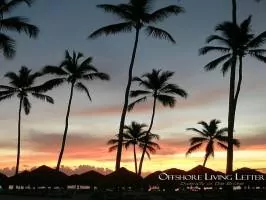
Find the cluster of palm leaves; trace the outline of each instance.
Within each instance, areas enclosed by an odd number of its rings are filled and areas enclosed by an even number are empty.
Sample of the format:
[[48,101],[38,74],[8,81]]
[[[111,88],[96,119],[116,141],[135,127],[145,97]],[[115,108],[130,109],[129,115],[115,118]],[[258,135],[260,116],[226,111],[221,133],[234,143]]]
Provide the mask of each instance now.
[[[150,157],[149,153],[155,153],[157,149],[161,148],[157,144],[153,142],[154,139],[158,140],[160,136],[150,133],[154,123],[157,102],[161,104],[166,107],[174,107],[176,102],[176,97],[179,96],[184,98],[187,97],[187,92],[175,84],[169,83],[169,80],[174,76],[174,72],[153,69],[151,73],[146,73],[139,77],[134,77],[132,81],[138,83],[140,89],[130,91],[130,97],[135,99],[128,107],[129,111],[133,110],[136,104],[142,103],[146,101],[151,98],[153,103],[152,110],[151,121],[149,127],[144,131],[141,130],[147,125],[143,124],[139,124],[135,122],[132,122],[131,126],[127,126],[124,127],[125,132],[123,132],[123,140],[122,144],[127,150],[128,144],[128,134],[130,134],[132,138],[136,138],[136,134],[138,136],[137,145],[141,148],[142,153],[137,171],[137,161],[136,157],[135,148],[134,149],[134,154],[135,170],[138,175],[141,175],[144,158],[146,153],[149,159]],[[117,135],[118,139],[112,139],[107,143],[113,145],[115,142],[115,146],[110,147],[110,151],[118,148],[119,141],[119,137]],[[134,130],[129,132],[129,128],[130,127],[130,130]],[[138,131],[138,134],[135,132]]]
[[[0,102],[11,98],[16,97],[19,99],[18,126],[18,134],[17,157],[16,171],[14,172],[17,174],[19,170],[20,151],[21,125],[21,112],[23,107],[26,115],[30,114],[31,104],[29,98],[31,96],[40,100],[48,102],[53,104],[54,102],[53,98],[45,94],[44,93],[57,87],[65,83],[70,85],[70,95],[67,109],[65,125],[62,142],[56,169],[59,170],[62,159],[68,131],[69,119],[70,112],[74,89],[78,91],[83,92],[87,95],[88,99],[91,101],[91,96],[85,82],[99,79],[100,80],[109,80],[109,75],[98,71],[92,64],[92,57],[88,57],[81,62],[80,61],[84,54],[73,52],[72,57],[67,50],[63,62],[58,66],[46,66],[39,72],[33,73],[31,70],[24,66],[19,70],[18,74],[11,72],[6,73],[5,76],[9,81],[9,85],[0,85]],[[54,77],[52,79],[42,84],[38,85],[35,84],[38,78],[45,75],[49,75]]]
[[[129,0],[129,2],[116,5],[106,4],[96,6],[108,13],[114,14],[121,19],[120,23],[105,26],[93,32],[89,37],[94,39],[102,35],[125,33],[134,31],[135,35],[133,50],[130,62],[122,112],[118,132],[115,139],[111,140],[107,143],[111,145],[110,150],[117,150],[116,161],[116,169],[120,168],[123,147],[133,146],[135,170],[140,176],[145,154],[149,157],[151,153],[155,153],[159,146],[154,140],[158,140],[159,136],[151,132],[154,122],[157,102],[168,107],[174,107],[177,95],[183,98],[187,97],[186,91],[169,81],[173,76],[174,72],[153,69],[152,73],[146,73],[142,76],[133,78],[133,71],[141,30],[148,36],[169,41],[175,43],[173,35],[155,25],[173,15],[178,15],[184,12],[184,8],[177,5],[170,5],[154,11],[151,9],[155,0]],[[222,148],[227,149],[227,172],[232,171],[233,153],[233,145],[239,146],[239,141],[233,138],[235,116],[237,103],[243,79],[243,62],[245,57],[250,56],[266,64],[266,49],[262,49],[266,39],[266,31],[256,36],[251,29],[251,16],[238,25],[236,15],[237,5],[236,0],[232,0],[233,14],[233,20],[219,24],[214,30],[221,34],[212,35],[207,38],[207,43],[218,42],[216,46],[206,46],[200,49],[200,55],[204,55],[210,52],[217,52],[223,55],[212,61],[205,66],[205,71],[211,71],[221,64],[223,75],[230,71],[229,109],[228,116],[228,128],[218,129],[219,120],[212,120],[208,125],[205,121],[198,123],[203,126],[203,130],[192,128],[188,129],[197,132],[201,137],[193,137],[190,141],[191,146],[186,154],[188,154],[200,148],[203,143],[207,142],[204,166],[210,155],[214,155],[214,146],[215,142]],[[9,72],[4,76],[9,79],[9,85],[0,85],[0,102],[16,96],[19,100],[18,139],[18,149],[16,173],[19,169],[20,145],[20,129],[22,108],[29,115],[31,107],[29,97],[33,97],[54,104],[54,99],[44,93],[65,83],[69,85],[70,91],[61,148],[56,169],[59,169],[63,154],[68,130],[69,118],[74,90],[84,92],[91,101],[91,95],[84,82],[97,79],[104,80],[109,80],[109,75],[98,71],[93,65],[91,56],[80,62],[83,54],[74,52],[71,56],[67,50],[64,59],[58,66],[47,66],[39,72],[34,73],[26,67],[22,67],[18,73]],[[8,36],[2,31],[11,31],[22,32],[31,37],[37,37],[39,30],[36,26],[28,23],[28,19],[20,16],[10,17],[11,11],[23,2],[30,7],[35,0],[0,0],[0,48],[5,58],[13,58],[15,54],[15,40]],[[127,112],[132,110],[136,104],[147,101],[150,97],[153,102],[150,125],[134,122],[127,126],[125,124]],[[54,76],[50,80],[42,84],[36,85],[36,79],[46,75]],[[136,147],[141,150],[139,167],[137,162]],[[131,90],[132,82],[137,82],[141,89]],[[238,80],[236,83],[236,72],[238,68]],[[133,102],[129,104],[129,98],[134,98]]]

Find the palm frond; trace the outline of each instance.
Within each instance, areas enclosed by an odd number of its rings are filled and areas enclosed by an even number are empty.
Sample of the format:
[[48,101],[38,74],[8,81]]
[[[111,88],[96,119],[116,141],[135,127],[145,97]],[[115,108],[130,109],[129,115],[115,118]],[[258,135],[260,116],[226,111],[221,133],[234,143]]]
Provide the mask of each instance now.
[[148,95],[152,93],[150,91],[140,90],[134,90],[130,92],[130,97],[134,97],[132,98],[140,96],[141,95]]
[[187,156],[193,152],[199,149],[199,147],[200,149],[203,143],[199,143],[199,144],[194,145],[190,147],[186,153],[186,157]]
[[11,31],[15,30],[19,32],[23,32],[30,37],[32,37],[36,38],[39,32],[39,28],[33,25],[28,23],[28,19],[27,18],[19,17],[9,17],[11,18],[2,19],[1,22],[1,29],[11,30]]
[[13,58],[16,52],[15,45],[15,40],[14,40],[6,35],[1,33],[0,34],[0,48],[3,52],[4,56],[9,59]]
[[248,18],[243,21],[240,25],[240,30],[244,33],[248,33],[252,30],[251,29],[250,25],[252,17],[251,14]]
[[185,12],[184,8],[176,5],[172,5],[165,7],[157,10],[150,14],[149,18],[149,22],[154,22],[152,23],[160,22],[164,20],[170,16],[173,15],[177,15],[181,13],[183,13]]
[[108,151],[110,152],[115,151],[118,147],[118,145],[114,145],[110,147],[109,147]]
[[144,102],[147,100],[147,97],[144,97],[140,98],[136,100],[130,104],[128,106],[128,111],[131,111],[134,107],[136,104]]
[[185,130],[189,131],[193,131],[197,133],[198,133],[204,137],[208,137],[208,135],[206,133],[195,128],[188,128]]
[[9,0],[11,1],[7,2],[0,6],[0,12],[3,13],[9,12],[15,8],[22,3],[24,3],[28,6],[31,6],[34,2],[36,0]]
[[217,52],[226,53],[230,52],[230,48],[225,47],[213,46],[206,46],[202,48],[199,50],[199,55],[204,55],[210,52],[217,51]]
[[19,77],[16,73],[12,72],[8,72],[3,76],[9,79],[11,81],[19,81]]
[[56,78],[51,80],[50,80],[46,82],[41,85],[33,87],[28,88],[27,91],[32,92],[30,91],[37,93],[41,93],[46,92],[61,85],[65,82],[66,82],[66,79],[64,78]]
[[247,50],[247,53],[252,56],[256,54],[259,55],[266,54],[266,49],[249,49],[251,50]]
[[230,58],[226,61],[224,63],[221,69],[221,71],[223,74],[224,77],[228,71],[233,64],[234,59],[233,58],[232,56],[231,58]]
[[220,142],[217,142],[217,145],[221,148],[225,150],[229,149],[228,148],[228,146]]
[[29,101],[27,97],[23,97],[23,101],[22,104],[23,102],[23,107],[26,115],[28,115],[30,112],[31,107],[31,103]]
[[60,76],[65,76],[69,74],[63,69],[59,67],[55,66],[45,66],[42,71],[43,74],[50,74]]
[[180,96],[186,98],[188,94],[187,93],[185,90],[181,89],[178,85],[174,84],[168,84],[165,86],[161,89],[160,88],[160,92],[162,92],[166,94],[175,94]]
[[85,92],[87,95],[90,101],[92,101],[92,98],[91,97],[88,89],[83,83],[79,82],[75,84],[75,88],[81,91],[81,92]]
[[54,104],[54,102],[53,98],[47,95],[46,95],[39,93],[31,93],[32,95],[33,96],[38,99],[43,100],[41,101],[45,101],[49,103]]
[[4,85],[0,85],[0,89],[10,90],[11,91],[16,90],[16,88],[10,86]]
[[0,95],[0,102],[6,100],[7,100],[11,98],[12,98],[15,93],[11,93],[4,95]]
[[176,102],[175,97],[168,95],[164,95],[160,94],[156,96],[159,102],[163,104],[163,106],[168,106],[172,108],[175,106]]
[[262,61],[262,62],[266,63],[266,56],[265,56],[258,54],[254,54],[253,57],[254,57],[260,61]]
[[190,145],[192,146],[198,143],[202,143],[209,140],[207,139],[209,138],[203,137],[193,137],[188,141],[190,141]]
[[139,86],[143,86],[147,89],[152,89],[152,87],[150,83],[146,80],[144,80],[138,77],[134,77],[132,80],[132,82],[139,82]]
[[217,41],[221,44],[228,46],[230,46],[231,45],[229,40],[222,37],[218,35],[211,35],[206,39],[206,43],[209,43],[213,41]]
[[171,33],[169,33],[162,29],[155,27],[151,26],[147,26],[145,29],[145,33],[146,32],[148,36],[151,36],[155,38],[168,40],[169,41],[175,44],[176,42],[170,34]]
[[224,61],[231,56],[231,54],[227,54],[225,55],[220,57],[214,60],[207,64],[204,68],[206,71],[210,71],[216,68],[220,63]]
[[238,149],[240,146],[240,141],[237,139],[233,139],[233,145],[237,147]]
[[264,32],[260,34],[248,43],[247,46],[250,48],[257,48],[263,45],[264,43],[265,45],[266,39],[266,31],[264,31]]
[[208,130],[208,133],[212,132],[210,130],[210,126],[207,122],[203,121],[199,121],[201,122],[198,122],[198,124],[202,125],[207,132]]
[[216,135],[222,136],[227,133],[228,133],[228,128],[223,128],[219,129],[216,133]]
[[108,74],[99,72],[95,72],[97,73],[90,73],[82,76],[83,79],[88,80],[93,80],[97,79],[102,80],[106,80],[106,81],[110,80],[110,78]]
[[107,143],[107,145],[111,145],[116,144],[118,143],[118,139],[110,139]]
[[[84,66],[91,66],[92,60],[93,62],[93,57],[89,57],[87,58],[80,64],[80,68],[82,68]],[[96,72],[97,72],[97,69],[93,67],[91,67],[90,70]]]
[[134,27],[132,23],[133,22],[122,22],[124,23],[120,23],[106,26],[99,29],[92,33],[89,37],[89,38],[93,39],[98,37],[102,35],[106,35],[107,36],[111,34],[117,34],[123,32],[128,33],[126,32],[131,32],[133,27]]

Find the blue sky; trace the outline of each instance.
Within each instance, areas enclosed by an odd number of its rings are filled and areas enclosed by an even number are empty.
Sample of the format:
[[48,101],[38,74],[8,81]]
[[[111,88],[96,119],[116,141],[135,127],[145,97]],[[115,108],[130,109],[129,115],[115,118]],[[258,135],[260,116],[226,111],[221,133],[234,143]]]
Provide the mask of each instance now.
[[[106,150],[105,144],[107,139],[112,137],[117,131],[128,67],[133,45],[134,34],[123,34],[91,40],[87,39],[88,35],[99,27],[120,21],[116,17],[95,8],[95,4],[110,3],[115,4],[125,2],[125,0],[64,0],[38,0],[30,9],[23,5],[14,11],[13,15],[27,16],[32,23],[38,25],[41,31],[37,40],[32,40],[23,35],[11,34],[17,41],[17,54],[14,60],[7,60],[0,56],[0,84],[6,84],[3,74],[8,71],[17,71],[23,64],[36,71],[48,64],[56,65],[62,60],[66,49],[80,51],[86,56],[92,56],[96,67],[101,71],[109,73],[112,80],[108,83],[95,82],[88,84],[94,101],[90,103],[83,94],[75,93],[71,119],[70,134],[75,135],[88,135],[92,141],[99,139]],[[198,121],[203,120],[207,121],[213,118],[221,119],[225,127],[226,123],[228,94],[228,77],[223,77],[218,70],[211,72],[204,72],[203,66],[217,55],[198,56],[198,49],[203,46],[207,36],[214,33],[214,26],[225,20],[231,20],[231,2],[227,0],[183,0],[169,0],[165,1],[155,0],[155,8],[177,3],[185,8],[186,13],[173,17],[157,25],[171,33],[177,42],[176,46],[166,41],[149,38],[142,34],[135,64],[134,75],[140,75],[155,68],[160,68],[177,72],[173,81],[189,92],[188,100],[180,100],[175,109],[160,108],[156,117],[154,132],[161,134],[163,139],[173,139],[183,144],[192,135],[184,130],[188,127],[193,127]],[[258,142],[252,134],[261,136],[266,130],[265,120],[266,116],[265,104],[266,100],[265,85],[266,65],[256,61],[251,58],[244,61],[244,81],[237,113],[236,128],[238,136],[247,142],[247,138],[254,138],[254,146]],[[47,105],[41,102],[33,101],[33,106],[31,114],[23,119],[23,137],[25,141],[31,141],[35,135],[41,135],[62,134],[63,122],[69,90],[67,86],[49,92],[55,99],[57,103],[53,106]],[[15,151],[10,142],[16,140],[17,100],[3,102],[0,106],[0,138],[5,146],[0,151],[3,156],[15,155]],[[256,3],[250,0],[239,0],[239,21],[247,18],[249,14],[253,15],[252,22],[254,32],[258,34],[266,29],[266,2]],[[149,123],[150,111],[149,106],[129,114],[127,121],[136,120],[140,122]],[[41,154],[45,152],[27,147],[24,153],[28,155],[33,151]],[[0,161],[0,165],[5,166],[7,162]],[[265,149],[261,153],[266,156]]]

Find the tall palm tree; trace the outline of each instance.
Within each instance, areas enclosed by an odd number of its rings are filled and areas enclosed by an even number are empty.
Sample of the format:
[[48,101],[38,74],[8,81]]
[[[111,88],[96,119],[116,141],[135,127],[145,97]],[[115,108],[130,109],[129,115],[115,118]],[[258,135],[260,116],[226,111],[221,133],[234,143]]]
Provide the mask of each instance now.
[[[196,133],[201,136],[196,137],[192,137],[190,140],[190,147],[186,153],[186,155],[188,155],[195,151],[199,149],[204,145],[202,144],[206,144],[204,161],[203,164],[204,168],[205,166],[207,161],[210,156],[214,156],[214,146],[216,145],[223,149],[227,150],[228,146],[228,135],[227,137],[228,128],[223,128],[219,129],[218,124],[222,123],[218,120],[214,119],[209,122],[209,124],[203,121],[198,122],[198,124],[202,125],[204,129],[200,130],[195,128],[189,128],[186,130],[190,130]],[[240,147],[240,143],[237,139],[233,139],[233,143],[236,147]]]
[[28,24],[28,19],[24,17],[18,16],[11,17],[12,11],[15,8],[19,5],[23,3],[28,4],[26,5],[31,6],[34,1],[35,0],[1,0],[0,3],[0,49],[2,50],[4,57],[9,58],[13,58],[15,54],[16,51],[15,46],[15,40],[3,33],[3,31],[15,31],[19,33],[23,32],[30,37],[36,38],[39,32],[39,29],[35,26],[29,23]]
[[129,95],[133,74],[133,70],[139,39],[140,30],[144,29],[145,33],[149,36],[160,39],[165,39],[175,44],[175,41],[171,35],[166,31],[160,28],[152,26],[151,24],[155,24],[164,20],[172,15],[177,15],[185,11],[182,7],[175,5],[170,5],[154,11],[150,10],[155,0],[129,0],[128,4],[122,4],[116,5],[106,4],[98,5],[97,7],[102,9],[106,12],[114,14],[120,18],[122,22],[115,24],[109,25],[101,28],[92,33],[88,38],[95,38],[104,35],[117,34],[123,32],[132,32],[133,29],[135,33],[135,40],[131,60],[129,67],[128,78],[127,84],[125,92],[123,109],[122,111],[119,129],[119,144],[117,149],[116,164],[116,170],[120,168],[120,165],[122,153],[122,141],[123,131],[129,99]]
[[[148,126],[145,124],[140,124],[136,122],[133,121],[129,126],[125,126],[124,128],[123,137],[123,146],[127,149],[131,146],[133,146],[134,161],[135,169],[136,174],[138,174],[137,162],[136,147],[139,147],[142,151],[145,144],[146,131],[142,129]],[[147,147],[145,152],[150,160],[150,153],[155,153],[157,149],[160,149],[160,147],[157,143],[153,142],[154,139],[159,140],[159,135],[155,134],[150,134],[148,139],[147,142]],[[112,146],[109,148],[109,152],[111,152],[117,149],[119,140],[117,134],[117,138],[109,140],[107,144]]]
[[[188,97],[186,91],[182,89],[176,84],[169,83],[169,81],[173,76],[175,72],[157,70],[153,69],[151,73],[146,73],[140,77],[133,78],[133,82],[138,82],[139,86],[144,88],[140,90],[135,90],[131,91],[130,96],[133,98],[140,97],[134,101],[128,106],[128,110],[130,111],[134,108],[135,104],[141,103],[146,101],[149,97],[153,97],[153,105],[151,121],[148,129],[146,133],[146,137],[148,138],[153,125],[155,114],[157,101],[159,101],[163,106],[174,107],[176,102],[176,95],[184,98]],[[141,175],[143,160],[144,161],[146,147],[145,145],[143,150],[139,166],[139,171],[137,172]]]
[[[228,143],[227,160],[227,173],[232,172],[233,164],[233,136],[235,116],[236,108],[241,87],[242,83],[243,71],[243,59],[248,56],[255,58],[260,61],[266,63],[266,49],[262,48],[265,43],[266,35],[266,31],[256,36],[252,32],[250,25],[251,21],[251,17],[247,18],[249,19],[244,20],[241,24],[236,26],[231,22],[225,22],[220,24],[216,27],[216,31],[220,32],[222,35],[212,35],[207,38],[207,43],[216,42],[222,45],[206,46],[200,49],[200,55],[204,55],[210,52],[218,52],[223,55],[212,61],[205,66],[205,70],[209,71],[217,68],[217,66],[222,65],[221,71],[225,74],[229,69],[234,72],[230,74],[229,114],[228,119],[228,135],[229,139]],[[235,75],[236,69],[235,67],[237,63],[239,64],[238,69],[238,77],[237,85],[235,82],[236,80]]]
[[56,87],[64,83],[70,84],[70,93],[65,121],[65,127],[63,135],[62,143],[60,151],[56,169],[59,170],[64,151],[68,130],[69,118],[72,100],[74,92],[74,89],[85,93],[91,102],[91,97],[88,89],[83,82],[86,81],[90,81],[98,79],[103,80],[110,80],[109,75],[98,71],[92,64],[93,59],[90,57],[86,58],[83,62],[80,62],[80,59],[84,57],[82,53],[73,52],[72,57],[66,50],[64,59],[59,66],[48,66],[44,67],[43,72],[45,74],[51,74],[57,76],[56,78],[50,80],[46,84],[52,87]]
[[19,100],[18,123],[18,130],[17,153],[17,160],[16,165],[15,174],[18,174],[19,168],[20,159],[21,127],[21,114],[22,108],[23,108],[27,116],[30,112],[31,108],[31,104],[29,100],[29,96],[31,96],[37,99],[53,104],[54,102],[52,98],[51,97],[44,94],[43,93],[50,89],[45,86],[45,85],[34,86],[37,78],[41,76],[43,74],[39,73],[32,73],[32,71],[23,65],[17,74],[13,72],[9,72],[5,74],[5,77],[9,79],[9,85],[0,85],[0,102],[4,100],[9,100],[10,98],[17,97]]

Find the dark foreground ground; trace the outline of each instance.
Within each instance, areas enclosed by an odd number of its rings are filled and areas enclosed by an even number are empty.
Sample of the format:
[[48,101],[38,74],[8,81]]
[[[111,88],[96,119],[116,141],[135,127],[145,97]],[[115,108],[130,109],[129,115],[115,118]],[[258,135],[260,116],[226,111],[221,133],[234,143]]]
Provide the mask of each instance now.
[[[67,192],[54,193],[39,195],[34,195],[34,196],[27,194],[22,195],[22,194],[18,195],[8,194],[0,194],[0,199],[3,200],[59,200],[63,199],[84,200],[198,200],[202,199],[207,200],[223,200],[227,198],[225,198],[226,192],[205,192],[204,194],[197,192],[172,192],[174,193],[166,192],[125,192],[121,193],[111,192],[84,192],[86,191],[80,192],[69,191]],[[234,200],[266,200],[266,191],[239,191],[234,193]]]

